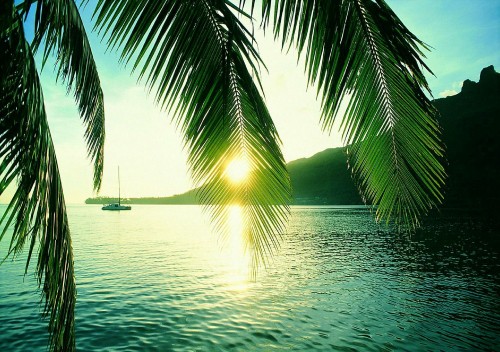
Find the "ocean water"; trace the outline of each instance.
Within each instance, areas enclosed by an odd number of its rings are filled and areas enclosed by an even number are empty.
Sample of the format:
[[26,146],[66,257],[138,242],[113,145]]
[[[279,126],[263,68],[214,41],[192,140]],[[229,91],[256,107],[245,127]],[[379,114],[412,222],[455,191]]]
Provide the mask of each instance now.
[[[72,232],[78,295],[76,314],[77,349],[81,351],[450,351],[493,350],[500,348],[500,270],[498,229],[464,214],[452,214],[427,223],[413,236],[400,235],[374,223],[368,211],[363,208],[293,207],[288,231],[269,268],[260,271],[255,281],[248,274],[248,257],[243,252],[238,235],[238,211],[234,213],[235,235],[224,240],[211,232],[208,216],[195,206],[134,206],[130,212],[104,212],[97,206],[69,206],[68,211]],[[0,265],[0,351],[45,351],[47,342],[46,323],[39,314],[41,308],[33,274],[23,275],[25,257]],[[5,239],[0,245],[0,255],[6,254],[7,243]]]

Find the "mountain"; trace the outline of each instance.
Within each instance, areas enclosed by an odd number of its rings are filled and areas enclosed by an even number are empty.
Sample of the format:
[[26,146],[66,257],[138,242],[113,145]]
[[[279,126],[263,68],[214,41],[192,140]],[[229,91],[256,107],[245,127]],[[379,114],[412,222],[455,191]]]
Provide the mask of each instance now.
[[[448,176],[444,192],[445,196],[443,207],[450,208],[454,207],[467,208],[493,209],[500,200],[500,166],[499,162],[500,150],[500,74],[496,72],[492,65],[481,70],[479,83],[465,79],[461,92],[453,96],[435,100],[434,103],[440,113],[439,120],[443,133],[442,137],[446,147],[446,168]],[[288,165],[294,192],[295,204],[363,204],[347,170],[347,162],[344,148],[335,148],[323,151],[309,158],[292,161]]]
[[316,154],[309,158],[304,158],[293,161],[287,164],[292,184],[294,204],[329,204],[340,205],[363,204],[359,194],[351,179],[351,175],[347,168],[347,160],[345,152],[345,148],[331,148]]
[[500,153],[500,74],[495,71],[493,65],[482,69],[478,83],[468,80],[464,80],[462,89],[459,94],[445,98],[435,100],[435,104],[441,114],[440,121],[443,131],[443,139],[447,147],[447,167],[448,179],[446,185],[444,207],[489,208],[495,206],[500,199],[499,187],[500,173],[499,157]]
[[[500,199],[498,183],[500,179],[500,168],[498,160],[500,153],[500,76],[492,65],[481,71],[479,82],[464,81],[461,93],[433,101],[440,114],[439,120],[443,130],[443,140],[446,146],[447,158],[446,167],[448,175],[445,191],[444,207],[451,207],[493,209]],[[363,204],[347,168],[347,161],[344,148],[331,148],[318,153],[309,158],[295,160],[287,164],[290,175],[293,189],[294,204],[307,204],[311,205],[324,204],[338,205],[343,204]],[[137,204],[196,204],[195,189],[183,194],[170,197],[148,198],[132,198],[128,201]],[[110,202],[111,198],[90,198],[85,203],[95,203]]]

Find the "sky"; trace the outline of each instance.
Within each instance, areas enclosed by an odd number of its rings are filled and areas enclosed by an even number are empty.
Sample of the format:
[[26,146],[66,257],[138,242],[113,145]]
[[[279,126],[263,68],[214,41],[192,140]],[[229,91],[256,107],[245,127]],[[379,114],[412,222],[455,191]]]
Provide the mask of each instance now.
[[[121,167],[121,197],[166,196],[182,193],[192,188],[181,135],[168,114],[155,105],[153,96],[148,94],[142,83],[137,83],[137,76],[130,74],[129,68],[118,62],[118,53],[108,50],[103,40],[94,32],[91,17],[94,2],[90,1],[82,14],[98,69],[105,98],[106,132],[104,177],[100,196],[118,196],[117,167]],[[481,69],[493,64],[498,71],[500,67],[500,0],[387,0],[387,2],[410,30],[434,49],[426,54],[426,62],[435,75],[426,75],[435,99],[459,93],[464,79],[478,80]],[[290,51],[287,55],[281,52],[280,45],[274,42],[271,35],[265,36],[262,31],[256,31],[260,53],[269,70],[261,73],[267,104],[282,140],[282,151],[287,162],[296,159],[310,156],[325,149],[342,145],[338,132],[330,134],[322,132],[319,124],[320,104],[316,99],[315,88],[307,86],[302,63],[297,64],[296,52]],[[41,75],[47,113],[57,155],[66,201],[70,204],[82,204],[86,198],[95,196],[92,187],[92,164],[87,155],[83,128],[73,97],[60,82],[55,82],[55,74],[48,64]],[[8,201],[10,190],[0,197],[1,204]],[[25,29],[28,33],[32,27],[28,18]],[[38,66],[42,62],[38,54]]]

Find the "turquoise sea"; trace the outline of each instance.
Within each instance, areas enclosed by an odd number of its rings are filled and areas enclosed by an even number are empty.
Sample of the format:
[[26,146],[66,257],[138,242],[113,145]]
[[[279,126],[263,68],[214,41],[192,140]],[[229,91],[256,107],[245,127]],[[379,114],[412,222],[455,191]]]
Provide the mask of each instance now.
[[[209,217],[196,206],[134,206],[130,212],[104,212],[97,206],[68,206],[68,211],[72,232],[78,294],[76,317],[77,348],[81,351],[455,351],[497,350],[500,345],[500,259],[499,231],[492,224],[460,212],[442,215],[439,220],[428,220],[422,229],[412,236],[396,234],[374,223],[369,211],[363,208],[321,207],[293,207],[288,231],[269,268],[260,271],[256,280],[249,278],[248,257],[244,254],[237,233],[239,212],[234,213],[235,234],[224,239],[211,232]],[[33,274],[23,275],[25,256],[0,265],[0,351],[45,351],[47,342],[46,322],[40,318],[40,302]],[[0,255],[5,255],[8,244],[5,239],[0,245]]]

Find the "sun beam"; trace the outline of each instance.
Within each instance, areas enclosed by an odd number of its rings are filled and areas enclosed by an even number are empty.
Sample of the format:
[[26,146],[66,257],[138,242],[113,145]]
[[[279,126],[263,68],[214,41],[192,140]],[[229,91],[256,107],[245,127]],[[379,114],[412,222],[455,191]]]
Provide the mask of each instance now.
[[237,184],[243,182],[248,176],[250,169],[249,163],[245,159],[238,158],[231,161],[226,168],[225,174],[229,179],[232,182]]

